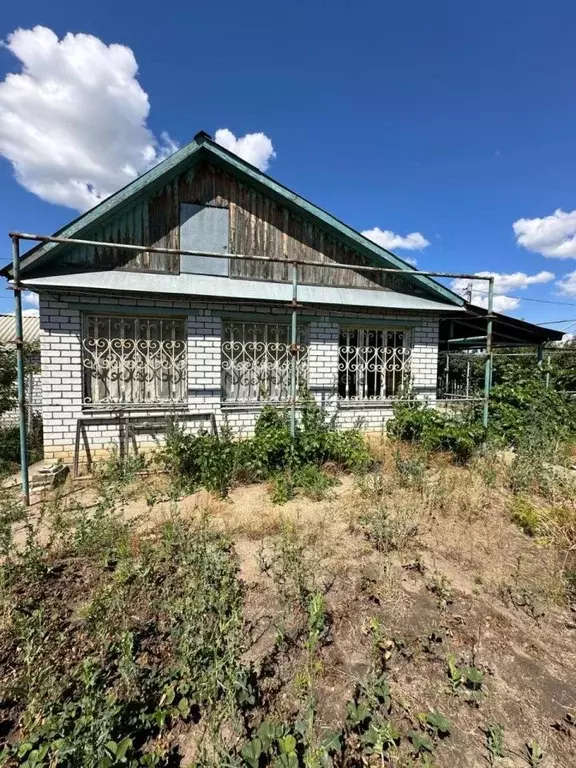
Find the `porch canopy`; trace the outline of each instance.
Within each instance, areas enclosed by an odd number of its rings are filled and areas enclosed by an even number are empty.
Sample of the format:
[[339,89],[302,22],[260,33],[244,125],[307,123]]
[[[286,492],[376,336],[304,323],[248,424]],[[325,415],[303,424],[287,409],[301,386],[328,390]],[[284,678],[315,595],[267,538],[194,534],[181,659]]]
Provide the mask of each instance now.
[[[485,349],[487,343],[486,328],[487,309],[469,304],[465,304],[465,311],[449,318],[441,319],[439,327],[439,338],[440,348],[448,349]],[[561,340],[564,332],[555,330],[497,313],[493,313],[493,332],[492,345],[498,347],[524,347],[529,346],[538,347],[547,343]]]

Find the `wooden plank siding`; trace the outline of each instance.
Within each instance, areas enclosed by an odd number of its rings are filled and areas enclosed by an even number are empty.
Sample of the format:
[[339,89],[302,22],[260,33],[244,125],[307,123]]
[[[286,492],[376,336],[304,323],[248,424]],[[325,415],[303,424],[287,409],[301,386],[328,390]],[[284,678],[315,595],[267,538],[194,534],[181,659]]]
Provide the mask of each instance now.
[[[370,263],[366,257],[340,243],[331,234],[311,220],[299,216],[257,189],[246,186],[224,170],[206,163],[202,163],[178,180],[178,197],[172,199],[173,209],[166,212],[167,226],[172,230],[171,239],[176,242],[179,225],[179,203],[185,202],[228,207],[230,212],[230,252],[275,257],[289,261],[294,258],[319,261],[328,261],[361,265]],[[412,292],[412,288],[396,275],[379,275],[350,270],[323,269],[318,266],[299,266],[299,282],[319,285],[375,288],[375,286]],[[283,281],[291,279],[289,264],[269,263],[231,260],[229,276],[247,279]]]
[[[227,207],[229,211],[229,252],[287,259],[285,264],[230,260],[230,277],[258,280],[286,281],[291,279],[290,260],[294,258],[317,261],[347,263],[359,266],[359,270],[331,269],[306,265],[299,267],[298,282],[319,285],[392,289],[414,294],[414,287],[400,276],[361,272],[361,266],[371,264],[367,257],[340,242],[325,228],[305,216],[301,216],[257,189],[243,184],[234,176],[217,166],[202,161],[193,168],[115,217],[112,221],[91,231],[90,239],[148,245],[179,249],[180,203],[190,203]],[[93,269],[121,269],[179,273],[179,256],[171,254],[132,253],[118,249],[97,249],[85,247],[68,254],[67,262]]]

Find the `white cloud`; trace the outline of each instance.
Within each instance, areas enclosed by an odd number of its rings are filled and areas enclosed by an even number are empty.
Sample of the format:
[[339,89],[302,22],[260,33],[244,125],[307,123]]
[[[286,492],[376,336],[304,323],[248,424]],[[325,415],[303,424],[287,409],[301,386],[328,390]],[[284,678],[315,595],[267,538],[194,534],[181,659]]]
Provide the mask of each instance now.
[[39,314],[39,295],[31,291],[27,291],[22,293],[22,300],[24,305],[31,305],[28,307],[23,309],[23,315],[35,315]]
[[39,298],[38,294],[30,291],[23,292],[23,302],[37,308],[39,307]]
[[238,139],[228,128],[218,129],[215,134],[215,141],[226,149],[236,154],[243,159],[263,171],[267,170],[272,159],[276,157],[272,142],[268,136],[261,132],[248,134]]
[[[68,33],[61,40],[49,27],[37,26],[32,29],[17,29],[2,44],[19,60],[21,72],[8,74],[0,84],[0,154],[9,161],[20,184],[43,200],[83,211],[93,206],[174,152],[178,146],[164,131],[157,138],[147,125],[150,108],[148,96],[137,80],[138,66],[133,52],[129,47],[115,43],[108,45],[93,35]],[[248,134],[237,139],[227,128],[216,133],[216,141],[265,171],[275,154],[271,140],[262,133]]]
[[[498,312],[510,311],[518,307],[520,303],[520,298],[506,295],[509,291],[523,290],[531,285],[548,283],[554,279],[555,275],[547,270],[531,275],[522,272],[508,273],[501,273],[486,271],[474,273],[480,277],[494,277],[494,310]],[[463,278],[459,278],[452,281],[452,290],[468,299],[471,291],[471,304],[486,308],[488,304],[488,282],[484,280],[470,280]]]
[[538,253],[546,257],[557,258],[576,258],[576,210],[567,213],[558,208],[554,213],[543,218],[525,219],[519,219],[512,224],[519,245],[530,251]]
[[576,271],[565,274],[561,279],[556,282],[556,286],[558,287],[560,293],[566,296],[572,297],[576,297]]
[[52,30],[40,25],[30,29],[16,29],[3,44],[21,63],[21,73],[9,73],[0,85],[0,153],[12,163],[17,180],[28,190],[44,200],[82,210],[91,207],[173,152],[177,145],[164,133],[159,142],[146,124],[150,108],[148,97],[136,79],[138,67],[132,49],[118,44],[107,45],[93,35],[68,33],[60,41]]
[[374,242],[384,248],[391,251],[398,250],[422,250],[431,244],[421,233],[417,232],[410,233],[405,236],[399,235],[389,230],[381,230],[378,226],[372,229],[362,231],[361,234]]

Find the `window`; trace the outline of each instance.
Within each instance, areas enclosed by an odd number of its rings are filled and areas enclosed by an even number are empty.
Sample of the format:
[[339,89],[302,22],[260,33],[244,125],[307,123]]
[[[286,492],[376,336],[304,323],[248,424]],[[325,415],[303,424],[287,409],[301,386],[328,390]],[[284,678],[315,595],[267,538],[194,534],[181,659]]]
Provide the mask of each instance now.
[[339,349],[338,393],[342,400],[381,400],[400,394],[410,386],[410,365],[411,351],[406,330],[392,330],[373,328],[342,328],[340,332]]
[[[229,402],[278,402],[287,401],[290,396],[291,366],[291,327],[289,323],[230,321],[224,321],[223,326],[222,349],[222,379],[223,399]],[[307,386],[308,366],[307,326],[298,326],[297,379],[297,387]]]
[[85,404],[128,403],[133,404],[176,403],[185,401],[187,396],[187,356],[186,323],[184,318],[158,318],[87,315],[84,319],[84,332],[82,342],[82,363],[84,375],[84,400]]
[[[229,230],[229,212],[228,208],[213,206],[207,206],[183,202],[180,206],[180,248],[184,250],[199,251],[227,254],[228,250]],[[228,276],[229,259],[223,258],[207,257],[181,254],[181,273],[220,275]]]

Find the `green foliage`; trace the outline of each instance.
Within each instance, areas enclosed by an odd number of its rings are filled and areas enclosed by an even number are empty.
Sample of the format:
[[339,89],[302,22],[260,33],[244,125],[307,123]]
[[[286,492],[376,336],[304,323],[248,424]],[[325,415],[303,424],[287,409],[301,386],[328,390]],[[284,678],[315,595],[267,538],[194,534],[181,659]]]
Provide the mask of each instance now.
[[166,442],[159,454],[159,462],[185,485],[195,488],[201,486],[225,495],[233,483],[248,480],[271,480],[274,501],[285,504],[298,488],[312,498],[322,498],[335,481],[319,469],[325,462],[333,462],[344,470],[359,471],[367,469],[373,461],[362,435],[354,430],[339,432],[327,422],[324,411],[311,398],[304,400],[301,409],[301,420],[292,439],[288,411],[268,406],[264,407],[255,427],[253,438],[237,441],[233,440],[230,430],[224,427],[218,436],[205,433],[195,435],[187,433],[183,427],[172,425],[168,431]]
[[455,656],[451,653],[448,657],[447,662],[449,681],[449,689],[451,693],[463,696],[468,703],[478,706],[481,698],[484,692],[483,688],[484,676],[483,672],[474,666],[466,667],[458,667]]
[[541,522],[541,514],[538,508],[528,499],[521,495],[517,495],[512,497],[510,504],[510,512],[511,520],[525,533],[529,536],[534,537],[538,535]]
[[0,416],[13,408],[17,405],[17,390],[16,381],[17,377],[16,358],[16,351],[1,347],[0,352]]
[[528,761],[530,768],[536,768],[542,764],[544,758],[544,754],[542,749],[537,740],[533,739],[526,744],[526,749]]
[[503,375],[501,383],[492,388],[490,400],[490,415],[489,428],[491,435],[507,444],[520,448],[538,434],[543,445],[566,440],[576,435],[576,402],[553,387],[547,387],[545,373],[538,368],[533,367],[519,376],[517,370],[513,369],[509,375]]
[[[17,379],[16,352],[10,349],[0,348],[0,416],[17,407]],[[20,459],[19,428],[18,422],[13,426],[6,426],[0,427],[0,475],[16,471],[19,465]],[[43,455],[42,426],[41,418],[35,414],[32,419],[32,423],[28,425],[28,442],[29,462],[33,463],[42,459]],[[30,359],[38,350],[28,345],[25,349],[25,373],[37,371],[37,365],[30,362]]]
[[505,756],[504,745],[504,727],[498,723],[491,723],[485,728],[486,742],[486,748],[488,752],[488,761],[490,765],[496,764],[497,758],[502,758]]
[[201,430],[198,434],[187,433],[185,427],[172,422],[167,430],[166,441],[158,456],[160,463],[184,486],[194,488],[202,486],[210,490],[226,495],[233,480],[236,468],[237,446],[232,440],[230,432],[225,426],[217,436]]
[[292,469],[287,469],[278,472],[271,478],[272,500],[278,504],[283,504],[292,499],[297,491],[315,501],[325,498],[327,491],[339,482],[335,477],[324,472],[315,464],[305,464]]
[[[0,427],[0,475],[17,471],[20,461],[20,440],[19,425]],[[28,430],[28,444],[29,463],[31,464],[41,460],[43,456],[43,440],[42,421],[40,415],[34,415]]]
[[[192,524],[175,516],[152,533],[134,538],[134,530],[111,514],[103,503],[91,522],[86,510],[75,509],[70,520],[56,521],[53,540],[33,554],[29,547],[12,549],[5,540],[0,580],[4,625],[0,632],[0,647],[12,657],[10,678],[2,693],[12,709],[8,714],[18,728],[0,756],[0,761],[27,767],[49,766],[103,768],[110,766],[166,766],[170,764],[169,749],[161,734],[179,722],[203,715],[213,721],[233,716],[251,697],[248,672],[239,662],[243,647],[242,591],[237,576],[237,565],[226,540],[203,524]],[[84,600],[81,609],[70,610],[69,603]],[[83,578],[91,588],[85,603]],[[73,571],[82,562],[83,571]]]
[[441,737],[444,737],[450,734],[452,729],[452,725],[448,719],[438,711],[435,710],[425,715],[424,722],[427,728],[433,733]]
[[429,407],[424,403],[399,400],[394,404],[394,418],[388,423],[387,432],[393,438],[422,444],[424,449],[430,451],[450,451],[459,463],[465,463],[469,461],[485,437],[485,431],[479,423],[474,421],[467,415],[450,415]]

